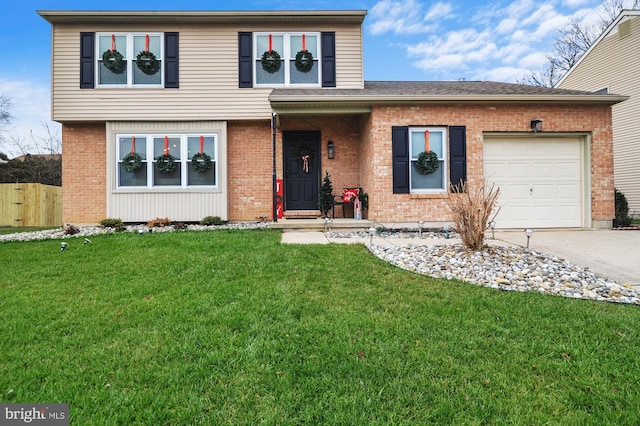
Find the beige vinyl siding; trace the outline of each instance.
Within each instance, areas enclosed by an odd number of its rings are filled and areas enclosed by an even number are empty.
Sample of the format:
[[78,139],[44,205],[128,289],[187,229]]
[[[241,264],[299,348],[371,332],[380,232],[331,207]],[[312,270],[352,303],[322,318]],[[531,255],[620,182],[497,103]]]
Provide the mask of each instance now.
[[[228,215],[227,204],[228,193],[227,186],[227,137],[226,122],[203,122],[108,122],[106,128],[107,152],[107,217],[115,217],[127,222],[139,222],[146,221],[159,217],[167,217],[175,221],[198,221],[208,215],[219,216],[226,221]],[[153,133],[155,132],[178,133],[218,133],[218,156],[216,164],[218,171],[218,184],[216,189],[206,189],[190,188],[186,189],[140,188],[117,188],[116,175],[116,133]]]
[[640,57],[637,52],[640,41],[640,17],[634,17],[631,21],[631,34],[621,39],[616,29],[600,41],[582,61],[566,78],[559,87],[561,88],[593,91],[608,88],[610,93],[630,96],[630,99],[613,106],[612,111],[614,147],[614,172],[615,186],[626,195],[631,213],[640,216],[640,169],[637,164],[640,153],[640,148],[637,124],[640,119]]
[[[238,120],[269,119],[271,111],[268,99],[271,88],[238,89],[238,31],[336,31],[337,88],[363,88],[362,55],[362,37],[359,25],[347,26],[336,28],[306,28],[291,26],[238,28],[229,26],[186,27],[164,27],[154,26],[99,28],[55,25],[54,30],[53,53],[52,114],[53,119],[61,122],[82,121],[152,120],[156,121],[205,120]],[[179,32],[179,89],[149,88],[139,87],[123,89],[103,88],[79,89],[79,34],[83,31],[110,32]]]

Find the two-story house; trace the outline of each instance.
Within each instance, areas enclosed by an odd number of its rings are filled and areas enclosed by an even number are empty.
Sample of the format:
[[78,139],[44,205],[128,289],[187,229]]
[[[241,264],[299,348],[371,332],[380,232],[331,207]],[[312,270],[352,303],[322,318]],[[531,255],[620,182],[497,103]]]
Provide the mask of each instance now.
[[640,218],[640,168],[636,162],[640,159],[640,146],[636,134],[636,126],[640,117],[640,87],[637,76],[640,75],[640,64],[635,58],[640,42],[640,10],[623,10],[617,17],[563,77],[557,84],[558,88],[597,91],[606,93],[623,93],[629,96],[629,100],[612,106],[614,158],[614,173],[615,185],[626,197],[629,204],[629,213]]
[[90,224],[110,216],[129,222],[143,222],[160,216],[182,221],[197,221],[211,214],[232,221],[252,220],[265,214],[271,220],[283,209],[285,215],[318,211],[318,193],[325,171],[330,174],[337,193],[344,187],[361,187],[369,196],[368,217],[383,223],[424,222],[443,223],[450,220],[445,198],[451,196],[449,182],[494,182],[502,189],[498,227],[610,227],[614,215],[611,105],[626,99],[621,96],[489,82],[364,82],[362,28],[367,11],[38,11],[52,26],[52,118],[62,124],[63,152],[63,221]]

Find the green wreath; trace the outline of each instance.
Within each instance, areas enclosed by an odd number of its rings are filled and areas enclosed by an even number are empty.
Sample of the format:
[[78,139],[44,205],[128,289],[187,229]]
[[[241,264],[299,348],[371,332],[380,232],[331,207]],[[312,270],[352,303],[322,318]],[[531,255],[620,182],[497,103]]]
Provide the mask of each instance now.
[[122,160],[123,167],[125,171],[132,173],[141,168],[142,164],[142,158],[139,154],[135,153],[128,153]]
[[307,50],[301,50],[296,54],[295,61],[295,66],[298,71],[305,73],[309,72],[313,66],[313,56],[311,52]]
[[431,151],[425,151],[419,154],[416,164],[420,173],[424,175],[431,174],[438,170],[439,166],[439,161],[438,156],[435,152]]
[[308,163],[312,163],[315,155],[315,151],[311,144],[307,143],[303,143],[295,147],[292,153],[295,159],[300,166],[304,163],[303,157],[308,156]]
[[212,165],[212,161],[210,156],[205,153],[196,153],[192,158],[192,165],[195,170],[199,172],[204,172],[210,169]]
[[156,57],[152,52],[148,51],[140,51],[136,58],[136,64],[141,71],[145,74],[149,75],[153,75],[157,73],[159,69],[158,65],[158,61]]
[[175,163],[175,157],[170,154],[162,155],[155,158],[156,162],[156,167],[158,171],[166,173],[172,173],[177,167]]
[[273,74],[279,71],[281,67],[281,57],[279,53],[274,50],[269,51],[265,51],[261,58],[262,68],[269,73]]
[[122,54],[115,49],[113,50],[106,50],[102,55],[103,65],[108,69],[114,73],[119,74],[123,72],[125,68]]

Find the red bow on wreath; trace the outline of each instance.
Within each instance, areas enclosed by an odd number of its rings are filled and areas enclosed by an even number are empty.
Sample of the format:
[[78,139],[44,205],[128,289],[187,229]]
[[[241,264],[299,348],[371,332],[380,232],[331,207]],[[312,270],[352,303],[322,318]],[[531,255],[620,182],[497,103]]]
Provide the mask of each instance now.
[[302,155],[303,164],[302,167],[304,172],[309,173],[309,166],[308,161],[310,157],[310,155],[304,155],[303,157]]

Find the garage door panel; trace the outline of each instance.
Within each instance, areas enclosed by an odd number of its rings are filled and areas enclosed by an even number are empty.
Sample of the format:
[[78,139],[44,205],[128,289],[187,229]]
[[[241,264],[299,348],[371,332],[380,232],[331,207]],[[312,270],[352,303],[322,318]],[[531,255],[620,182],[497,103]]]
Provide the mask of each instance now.
[[542,227],[584,227],[583,214],[583,195],[584,189],[582,149],[583,137],[501,137],[487,138],[484,142],[484,156],[485,178],[489,184],[493,183],[500,188],[501,193],[498,202],[501,208],[496,218],[497,226],[501,228]]
[[570,202],[573,204],[579,200],[580,189],[578,184],[557,184],[557,197],[561,202]]
[[563,162],[557,162],[556,175],[560,178],[571,178],[579,181],[580,172],[579,165],[575,162]]
[[508,172],[506,177],[513,178],[526,178],[530,174],[529,167],[529,163],[519,162],[509,163],[507,167]]
[[532,219],[540,220],[549,221],[553,220],[555,215],[554,207],[544,206],[539,206],[532,209],[533,214]]
[[485,163],[485,175],[489,180],[489,178],[500,179],[507,177],[507,171],[503,163],[495,162],[487,163]]
[[556,197],[556,189],[554,185],[550,184],[545,185],[543,184],[536,184],[533,188],[532,186],[533,191],[531,191],[531,195],[533,198],[533,202],[552,202]]

